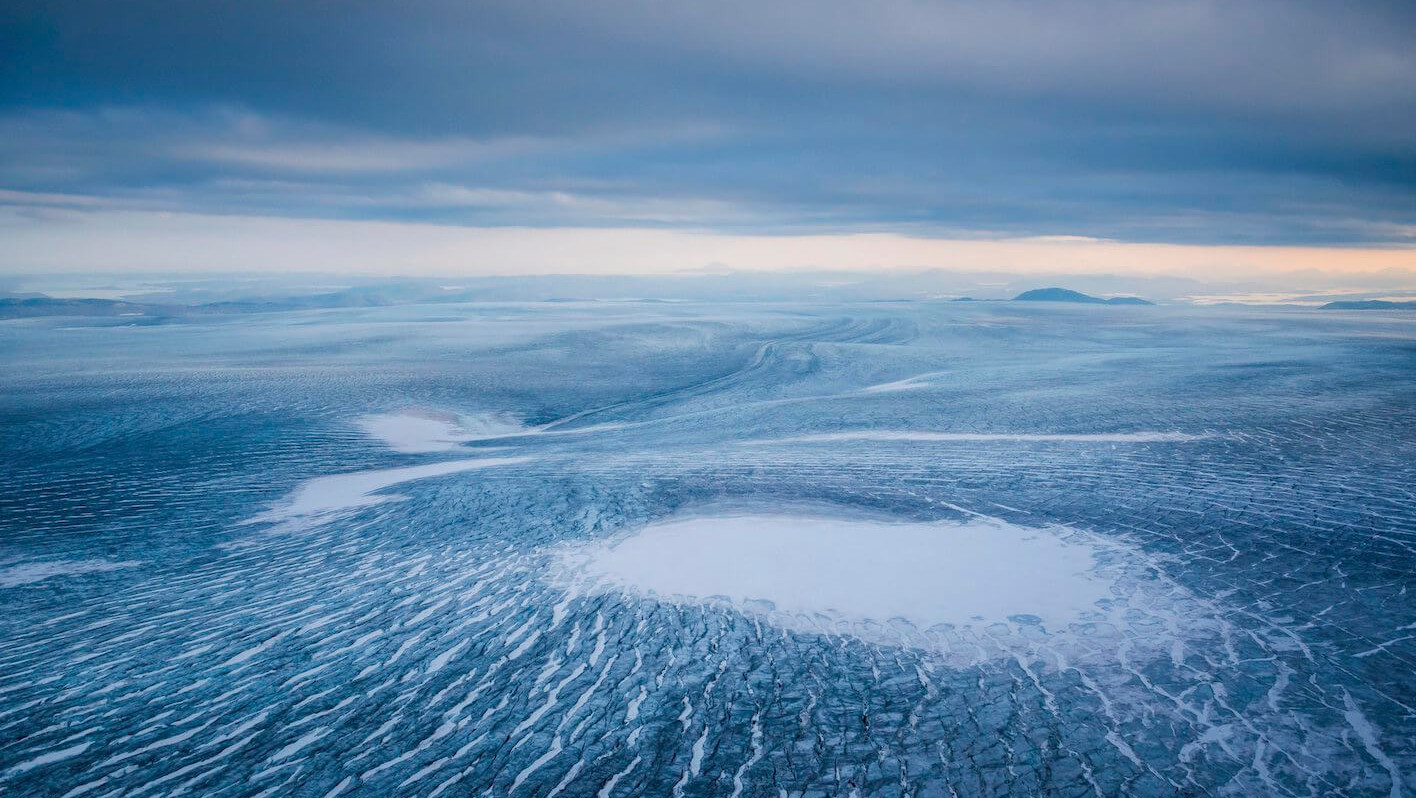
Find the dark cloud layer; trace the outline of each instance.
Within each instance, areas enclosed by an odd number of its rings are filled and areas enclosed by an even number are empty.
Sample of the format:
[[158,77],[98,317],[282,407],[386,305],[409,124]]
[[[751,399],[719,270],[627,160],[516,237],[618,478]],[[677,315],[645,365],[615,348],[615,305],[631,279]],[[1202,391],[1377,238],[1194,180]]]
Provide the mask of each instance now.
[[47,2],[7,2],[0,23],[0,201],[16,205],[77,205],[342,218],[411,219],[478,225],[655,225],[745,231],[902,230],[925,235],[1086,235],[1131,240],[1224,243],[1412,243],[1416,238],[1416,7],[1409,3],[1245,2],[1091,0],[972,2],[806,0],[689,2],[532,0],[528,2]]

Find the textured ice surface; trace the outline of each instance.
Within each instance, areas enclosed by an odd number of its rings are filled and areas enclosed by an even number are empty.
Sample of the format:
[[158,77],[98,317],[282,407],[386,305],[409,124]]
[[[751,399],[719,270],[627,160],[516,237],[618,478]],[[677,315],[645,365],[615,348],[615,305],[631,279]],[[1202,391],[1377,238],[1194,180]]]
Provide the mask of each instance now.
[[1058,433],[1011,432],[1007,433],[955,432],[889,430],[871,430],[828,433],[799,436],[776,442],[823,443],[854,441],[956,442],[1052,442],[1075,443],[1124,443],[1179,442],[1196,440],[1207,436],[1176,432]]
[[[45,563],[135,563],[0,586],[0,794],[78,798],[232,796],[950,796],[1416,796],[1416,319],[1234,309],[1014,307],[1009,303],[713,304],[629,302],[367,308],[92,330],[67,319],[0,324],[0,561],[7,568]],[[737,598],[676,598],[584,571],[592,553],[663,544],[654,531],[731,516],[805,517],[920,531],[1003,530],[1009,557],[973,560],[969,578],[1007,562],[1009,584],[1036,578],[978,621],[939,624],[782,609],[792,597],[774,583]],[[834,586],[830,605],[939,597],[918,578],[936,542],[898,539],[918,556],[873,550],[872,578]],[[395,448],[357,422],[414,408],[505,415],[532,432],[501,437],[420,427]],[[1020,591],[1058,583],[1091,589],[1064,618]],[[749,574],[800,526],[732,552]],[[721,564],[728,551],[687,535],[675,542]],[[773,566],[802,578],[800,550]],[[634,570],[646,583],[675,573]]]

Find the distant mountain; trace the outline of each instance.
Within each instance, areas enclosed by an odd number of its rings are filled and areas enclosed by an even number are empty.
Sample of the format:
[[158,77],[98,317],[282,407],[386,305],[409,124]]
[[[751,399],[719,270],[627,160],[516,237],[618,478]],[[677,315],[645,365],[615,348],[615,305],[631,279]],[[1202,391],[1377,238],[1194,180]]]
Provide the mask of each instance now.
[[1013,301],[1038,301],[1120,305],[1152,305],[1155,303],[1136,297],[1118,297],[1107,299],[1093,296],[1072,290],[1056,287],[1051,287],[1026,291],[1014,297]]
[[1385,300],[1346,300],[1344,301],[1335,301],[1322,305],[1320,309],[1351,310],[1416,310],[1416,301],[1397,302]]
[[[613,300],[618,301],[761,301],[848,298],[856,301],[889,302],[929,300],[954,294],[957,288],[933,272],[897,277],[861,274],[844,281],[840,273],[779,274],[761,273],[645,275],[641,276],[560,275],[460,278],[451,286],[444,280],[397,280],[313,290],[303,282],[288,293],[262,284],[255,290],[240,282],[229,290],[206,284],[174,291],[158,291],[121,298],[60,298],[31,293],[0,293],[0,319],[43,317],[107,317],[110,323],[135,324],[169,323],[186,318],[420,304]],[[1103,298],[1056,287],[1025,291],[1014,300],[1145,306],[1153,303],[1134,297]],[[962,296],[953,301],[987,303],[1011,300]],[[920,280],[937,281],[922,286]]]

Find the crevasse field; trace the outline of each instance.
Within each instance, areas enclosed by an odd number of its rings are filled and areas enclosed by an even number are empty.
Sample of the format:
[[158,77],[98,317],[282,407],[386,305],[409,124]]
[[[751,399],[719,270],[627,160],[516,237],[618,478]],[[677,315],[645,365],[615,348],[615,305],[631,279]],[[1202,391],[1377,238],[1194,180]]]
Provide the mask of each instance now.
[[818,305],[569,302],[422,306],[260,314],[152,325],[49,319],[0,322],[0,794],[19,796],[555,796],[1416,795],[1416,323],[1409,315],[1326,311],[907,302]]

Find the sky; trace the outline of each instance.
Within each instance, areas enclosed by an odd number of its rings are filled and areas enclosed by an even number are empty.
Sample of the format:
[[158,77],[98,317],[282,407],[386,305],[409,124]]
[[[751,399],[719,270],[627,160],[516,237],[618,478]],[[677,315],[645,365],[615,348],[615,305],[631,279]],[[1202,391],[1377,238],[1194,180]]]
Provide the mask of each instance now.
[[8,0],[0,19],[0,273],[279,270],[452,274],[672,272],[699,269],[995,269],[1007,271],[1166,274],[1217,280],[1265,274],[1280,288],[1293,272],[1333,287],[1370,277],[1416,286],[1416,3],[1285,0],[869,0],[566,0],[378,2]]

